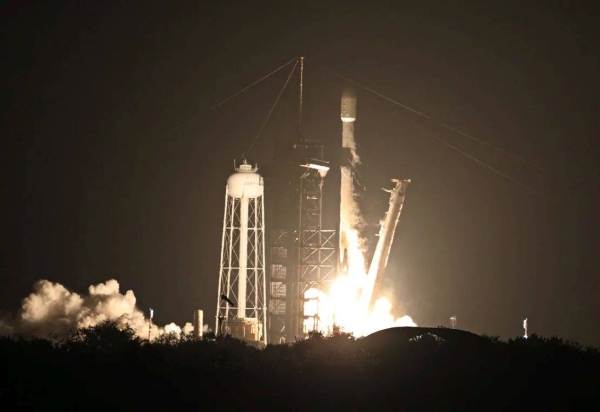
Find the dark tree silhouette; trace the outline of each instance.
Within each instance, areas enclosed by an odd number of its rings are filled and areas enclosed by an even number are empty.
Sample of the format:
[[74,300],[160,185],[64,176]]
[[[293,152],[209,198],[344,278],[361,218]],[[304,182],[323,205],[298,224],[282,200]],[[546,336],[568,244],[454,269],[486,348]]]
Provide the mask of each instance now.
[[0,384],[0,397],[4,404],[27,409],[146,409],[211,408],[246,409],[263,405],[269,410],[284,405],[291,410],[339,409],[360,410],[466,410],[503,410],[525,407],[540,410],[598,409],[600,354],[597,348],[589,348],[554,337],[546,338],[533,335],[526,339],[520,337],[504,342],[495,337],[475,335],[456,330],[433,328],[392,329],[371,337],[357,339],[350,334],[338,333],[328,336],[313,332],[305,339],[286,345],[269,345],[262,351],[230,336],[195,339],[190,335],[166,334],[151,342],[137,337],[132,329],[108,321],[98,325],[73,331],[60,343],[16,336],[0,338],[0,367],[3,372]]
[[113,351],[125,349],[140,345],[141,339],[136,336],[136,331],[128,325],[122,328],[116,321],[108,320],[99,324],[88,327],[75,329],[70,332],[67,337],[62,343],[64,348],[68,350],[75,349],[79,349]]

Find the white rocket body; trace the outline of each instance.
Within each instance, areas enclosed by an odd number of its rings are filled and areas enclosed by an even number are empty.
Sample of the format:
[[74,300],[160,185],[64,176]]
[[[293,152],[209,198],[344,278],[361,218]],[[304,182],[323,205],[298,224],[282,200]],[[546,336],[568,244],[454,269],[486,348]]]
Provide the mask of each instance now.
[[343,127],[342,134],[342,152],[340,170],[341,170],[340,207],[339,253],[339,260],[338,269],[340,273],[348,270],[348,234],[352,230],[355,204],[353,193],[353,169],[360,161],[356,153],[356,145],[354,139],[354,123],[356,119],[356,94],[351,90],[348,89],[343,92],[341,100],[341,118]]
[[360,303],[364,308],[372,308],[379,297],[379,290],[387,264],[395,232],[401,213],[407,187],[411,179],[402,180],[392,179],[395,184],[394,188],[390,190],[384,189],[385,191],[390,193],[389,208],[380,224],[379,238],[370,267],[368,274],[368,280],[362,291]]

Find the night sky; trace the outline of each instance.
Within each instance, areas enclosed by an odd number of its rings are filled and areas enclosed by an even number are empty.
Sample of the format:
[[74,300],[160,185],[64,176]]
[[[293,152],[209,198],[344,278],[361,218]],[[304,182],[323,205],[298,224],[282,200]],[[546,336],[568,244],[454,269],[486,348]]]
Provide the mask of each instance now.
[[[399,315],[408,314],[421,326],[449,325],[449,316],[456,315],[461,329],[509,338],[523,334],[522,319],[529,318],[529,332],[600,346],[600,264],[597,251],[600,223],[600,169],[598,165],[600,43],[595,10],[562,2],[540,2],[540,7],[499,1],[497,6],[455,2],[423,3],[375,2],[369,6],[343,2],[166,2],[2,2],[2,97],[0,310],[16,312],[36,279],[49,279],[83,294],[91,284],[117,278],[123,291],[133,289],[141,309],[154,308],[156,324],[191,322],[193,308],[204,308],[206,322],[213,323],[216,302],[225,183],[236,157],[238,161],[255,137],[290,72],[292,64],[220,107],[202,112],[297,56],[305,56],[304,137],[325,142],[327,156],[335,162],[341,142],[340,95],[347,83],[330,72],[337,72],[484,142],[525,158],[526,162],[476,142],[354,86],[358,97],[356,138],[363,163],[359,171],[369,239],[386,210],[391,178],[412,178],[391,253],[385,283]],[[277,177],[275,146],[294,141],[298,88],[296,72],[249,156],[265,178],[269,206],[278,193],[268,187],[270,177]],[[336,229],[335,214],[339,204],[339,172],[334,169],[326,180],[325,228]],[[424,133],[423,128],[521,183],[514,183]]]

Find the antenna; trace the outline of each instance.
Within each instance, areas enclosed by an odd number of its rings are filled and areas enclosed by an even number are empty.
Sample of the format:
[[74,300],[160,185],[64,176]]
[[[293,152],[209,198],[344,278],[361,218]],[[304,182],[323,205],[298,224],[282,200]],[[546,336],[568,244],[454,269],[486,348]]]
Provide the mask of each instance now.
[[299,138],[302,142],[303,139],[302,135],[302,127],[303,105],[303,79],[304,61],[304,57],[300,57],[300,80],[299,99],[298,128],[298,132]]

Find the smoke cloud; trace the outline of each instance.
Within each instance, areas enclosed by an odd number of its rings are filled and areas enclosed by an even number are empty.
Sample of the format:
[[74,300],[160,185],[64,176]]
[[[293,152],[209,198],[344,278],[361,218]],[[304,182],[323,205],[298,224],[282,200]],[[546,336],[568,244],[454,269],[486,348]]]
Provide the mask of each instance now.
[[119,284],[116,280],[112,279],[102,283],[88,287],[88,295],[82,296],[69,290],[59,283],[54,283],[47,280],[39,280],[34,285],[34,292],[24,299],[20,311],[17,316],[0,320],[0,334],[19,334],[44,338],[64,338],[71,329],[94,326],[104,321],[110,320],[115,322],[122,327],[131,326],[139,337],[152,340],[166,333],[173,333],[178,335],[182,332],[188,334],[194,329],[191,323],[187,323],[181,328],[173,322],[161,328],[145,317],[143,312],[136,307],[136,298],[132,290],[128,290],[124,295],[119,292]]

